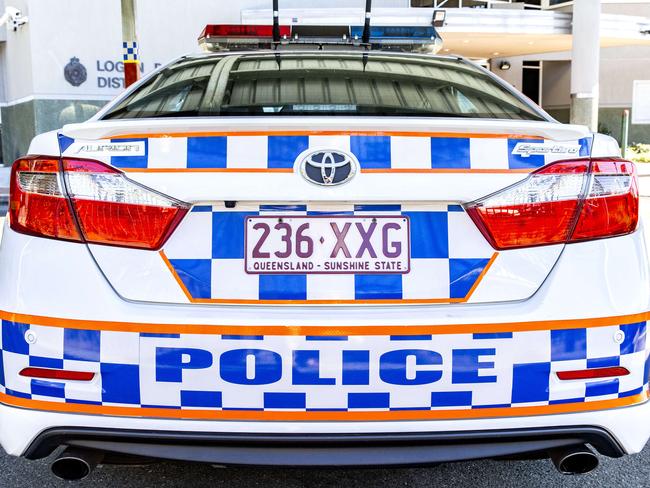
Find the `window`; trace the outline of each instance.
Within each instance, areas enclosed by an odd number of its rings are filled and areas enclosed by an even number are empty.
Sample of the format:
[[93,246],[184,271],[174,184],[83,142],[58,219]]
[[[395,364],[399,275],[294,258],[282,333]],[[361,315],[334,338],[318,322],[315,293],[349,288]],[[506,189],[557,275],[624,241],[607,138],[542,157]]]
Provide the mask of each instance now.
[[541,105],[541,91],[542,69],[542,65],[540,61],[523,61],[522,86],[522,92],[538,105]]
[[199,116],[258,116],[355,115],[490,118],[544,120],[536,109],[520,99],[482,70],[468,63],[450,58],[382,53],[347,53],[333,52],[301,53],[279,52],[275,53],[229,54],[185,59],[161,71],[107,113],[103,119]]

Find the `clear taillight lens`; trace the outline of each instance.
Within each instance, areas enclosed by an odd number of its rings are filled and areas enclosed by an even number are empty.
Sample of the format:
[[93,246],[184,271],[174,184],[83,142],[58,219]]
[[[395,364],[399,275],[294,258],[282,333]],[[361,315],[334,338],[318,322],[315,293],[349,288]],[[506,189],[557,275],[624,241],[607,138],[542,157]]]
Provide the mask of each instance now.
[[553,163],[532,174],[522,182],[466,206],[467,212],[493,247],[500,250],[593,239],[626,234],[635,230],[638,219],[638,195],[636,174],[634,164],[628,161],[617,159],[590,160],[586,159]]
[[34,158],[18,160],[13,166],[11,185],[10,225],[16,231],[40,236],[93,243],[148,249],[157,249],[161,247],[187,212],[189,205],[154,191],[130,180],[116,169],[95,161],[65,159],[60,163],[56,160]]
[[12,167],[10,186],[9,220],[11,228],[16,231],[25,234],[65,240],[80,241],[81,238],[71,210],[70,202],[66,197],[63,190],[59,169],[59,161],[48,159],[21,159],[16,161]]

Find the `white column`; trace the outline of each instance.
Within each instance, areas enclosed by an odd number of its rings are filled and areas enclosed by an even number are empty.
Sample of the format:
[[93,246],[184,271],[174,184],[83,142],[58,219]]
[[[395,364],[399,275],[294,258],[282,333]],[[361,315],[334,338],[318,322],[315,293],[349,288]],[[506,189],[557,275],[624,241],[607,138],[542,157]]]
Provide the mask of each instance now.
[[600,26],[601,0],[575,0],[573,10],[573,36],[571,78],[571,122],[588,126],[591,130],[596,131],[598,124],[600,49]]

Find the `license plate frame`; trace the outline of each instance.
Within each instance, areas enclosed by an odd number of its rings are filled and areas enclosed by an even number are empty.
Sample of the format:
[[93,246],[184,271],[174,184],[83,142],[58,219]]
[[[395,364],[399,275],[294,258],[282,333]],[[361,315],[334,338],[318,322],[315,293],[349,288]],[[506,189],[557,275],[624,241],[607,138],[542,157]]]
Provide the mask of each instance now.
[[[410,218],[405,215],[257,215],[246,217],[244,228],[244,270],[249,275],[269,275],[306,274],[324,275],[359,274],[408,274],[411,270],[411,245]],[[341,248],[338,249],[336,259],[329,261],[330,265],[326,266],[325,261],[313,262],[313,254],[306,258],[280,265],[259,266],[261,258],[253,256],[253,252],[257,245],[250,246],[252,241],[259,243],[259,229],[253,229],[255,223],[265,222],[269,227],[274,220],[278,224],[289,224],[292,238],[296,237],[298,228],[305,223],[318,223],[317,227],[324,228],[329,224],[332,233],[327,239],[321,234],[318,239],[311,236],[315,248],[317,243],[325,250],[334,238],[335,245],[340,243],[332,224],[337,222],[337,230],[341,232],[345,229],[345,222],[350,224],[343,238],[344,242],[353,228],[357,238],[354,243],[361,238],[363,246],[364,237],[356,224],[361,224],[364,231],[369,232],[371,226],[375,224],[370,236],[365,241],[377,256],[375,260],[367,247],[363,250],[362,258],[352,257],[347,266],[334,263],[346,263],[338,257],[345,251]],[[291,255],[287,257],[276,256],[268,262],[285,262],[289,258],[296,256],[295,246],[292,246]],[[294,269],[292,263],[312,261],[311,270],[306,268]],[[390,231],[401,233],[398,241],[386,243]],[[397,252],[395,246],[399,242],[400,255],[393,257],[387,254],[386,244],[392,245],[391,253]],[[251,238],[253,230],[258,231],[257,240]],[[281,268],[291,266],[287,269],[267,269],[272,267]],[[359,246],[355,246],[355,257],[359,251]],[[263,251],[269,254],[278,252],[274,251]],[[259,252],[266,241],[258,247]],[[352,249],[348,246],[348,251],[352,255]],[[363,258],[370,255],[370,261]],[[399,229],[395,229],[394,224],[399,225]],[[338,223],[344,223],[342,229]],[[379,240],[382,246],[377,246]],[[281,232],[273,226],[275,231]],[[393,223],[391,227],[386,226]]]

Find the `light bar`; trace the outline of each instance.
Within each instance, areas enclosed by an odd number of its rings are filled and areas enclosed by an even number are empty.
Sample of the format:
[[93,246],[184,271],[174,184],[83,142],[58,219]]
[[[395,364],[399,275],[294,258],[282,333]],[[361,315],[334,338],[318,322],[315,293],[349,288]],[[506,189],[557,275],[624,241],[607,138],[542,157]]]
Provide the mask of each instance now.
[[[442,45],[442,40],[438,34],[434,25],[435,20],[429,25],[370,25],[367,31],[364,25],[329,24],[321,25],[299,23],[292,25],[278,25],[279,41],[274,40],[274,25],[251,24],[237,25],[230,24],[218,25],[207,25],[199,38],[199,43],[204,49],[213,51],[276,47],[291,44],[314,45],[338,45],[370,48],[368,47],[418,51],[436,53]],[[364,43],[364,31],[367,39]]]

